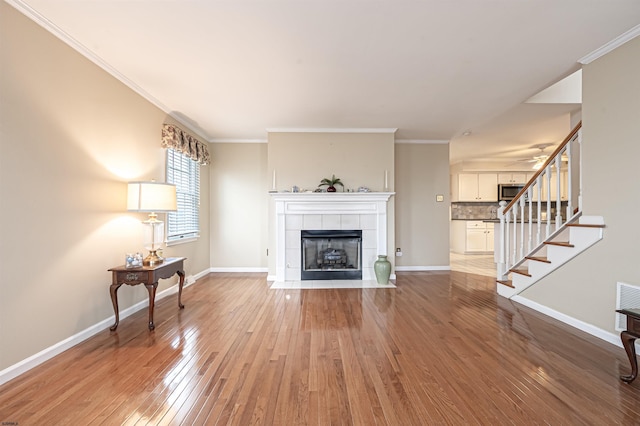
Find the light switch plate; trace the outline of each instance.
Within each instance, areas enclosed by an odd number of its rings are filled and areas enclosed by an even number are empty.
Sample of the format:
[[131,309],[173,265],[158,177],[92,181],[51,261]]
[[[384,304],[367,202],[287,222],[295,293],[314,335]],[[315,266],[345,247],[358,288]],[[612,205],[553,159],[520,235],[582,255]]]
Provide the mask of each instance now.
[[437,196],[436,194],[436,202],[443,202],[444,200],[444,196],[442,194],[438,194]]

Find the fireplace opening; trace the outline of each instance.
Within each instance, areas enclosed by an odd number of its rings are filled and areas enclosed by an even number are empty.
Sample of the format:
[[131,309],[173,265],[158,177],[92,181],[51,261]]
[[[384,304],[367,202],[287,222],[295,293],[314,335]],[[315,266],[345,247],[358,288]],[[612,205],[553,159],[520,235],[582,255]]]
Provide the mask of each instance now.
[[343,279],[362,280],[362,230],[301,230],[301,280],[320,280]]

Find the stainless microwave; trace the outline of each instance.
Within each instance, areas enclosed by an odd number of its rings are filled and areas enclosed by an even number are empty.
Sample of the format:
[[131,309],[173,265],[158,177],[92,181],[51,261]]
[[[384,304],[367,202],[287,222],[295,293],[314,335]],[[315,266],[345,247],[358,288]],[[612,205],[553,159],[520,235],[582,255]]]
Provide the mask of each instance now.
[[498,201],[510,201],[514,199],[520,191],[524,188],[525,184],[498,184]]

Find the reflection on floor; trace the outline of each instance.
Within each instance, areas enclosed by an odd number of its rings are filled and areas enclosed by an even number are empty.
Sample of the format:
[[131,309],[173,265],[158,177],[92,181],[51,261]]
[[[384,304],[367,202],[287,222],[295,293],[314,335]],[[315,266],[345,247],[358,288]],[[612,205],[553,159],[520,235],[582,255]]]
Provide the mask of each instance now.
[[450,263],[452,271],[456,271],[481,275],[485,276],[496,277],[496,265],[494,262],[494,254],[482,255],[478,254],[478,255],[473,254],[469,255],[461,254],[450,252]]
[[373,280],[307,280],[305,281],[297,281],[275,282],[271,285],[270,289],[333,289],[338,288],[342,289],[357,288],[393,288],[397,287],[391,282],[386,285],[382,285]]

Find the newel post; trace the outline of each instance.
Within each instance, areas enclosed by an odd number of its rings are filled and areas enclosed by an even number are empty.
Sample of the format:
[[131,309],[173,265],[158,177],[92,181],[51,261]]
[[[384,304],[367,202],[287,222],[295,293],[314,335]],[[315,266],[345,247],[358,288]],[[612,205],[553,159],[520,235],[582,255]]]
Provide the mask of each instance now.
[[498,217],[500,221],[499,231],[499,235],[497,239],[499,245],[494,249],[498,250],[497,263],[497,279],[502,280],[506,278],[506,237],[505,239],[506,231],[506,225],[507,227],[504,211],[507,204],[506,201],[500,201],[499,206],[497,212]]

